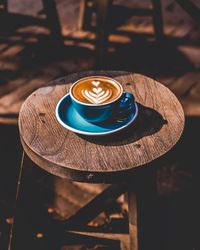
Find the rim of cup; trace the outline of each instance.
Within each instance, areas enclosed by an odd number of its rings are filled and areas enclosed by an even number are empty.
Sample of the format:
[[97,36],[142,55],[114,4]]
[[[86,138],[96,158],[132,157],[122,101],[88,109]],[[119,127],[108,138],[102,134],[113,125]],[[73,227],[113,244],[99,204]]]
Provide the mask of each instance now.
[[[113,78],[108,77],[104,76],[98,76],[100,75],[96,76],[97,75],[93,76],[90,76],[84,77],[74,82],[70,88],[69,93],[71,98],[75,100],[74,101],[80,104],[87,106],[102,106],[110,104],[116,101],[122,96],[123,92],[123,88],[120,82]],[[108,102],[99,104],[85,103],[78,100],[73,96],[72,91],[73,87],[79,82],[83,80],[87,79],[90,78],[102,78],[107,79],[113,81],[120,87],[121,91],[120,95],[118,96],[114,99]]]

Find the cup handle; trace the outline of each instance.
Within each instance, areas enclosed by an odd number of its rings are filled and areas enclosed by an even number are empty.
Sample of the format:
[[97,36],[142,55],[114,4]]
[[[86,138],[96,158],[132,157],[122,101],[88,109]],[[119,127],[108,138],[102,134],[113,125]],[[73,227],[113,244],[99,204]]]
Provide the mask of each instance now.
[[124,92],[121,97],[118,105],[118,108],[116,116],[117,119],[122,119],[127,118],[130,113],[131,112],[133,111],[135,106],[134,105],[135,100],[133,95],[132,94],[128,92]]

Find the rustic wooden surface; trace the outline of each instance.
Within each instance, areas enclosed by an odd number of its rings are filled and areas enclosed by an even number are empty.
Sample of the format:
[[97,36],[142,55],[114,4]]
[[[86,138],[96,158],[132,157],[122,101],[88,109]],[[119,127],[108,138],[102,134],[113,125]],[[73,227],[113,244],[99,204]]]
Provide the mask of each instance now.
[[[47,86],[40,88],[30,95],[23,105],[20,112],[19,119],[19,127],[22,143],[26,152],[33,161],[41,167],[53,174],[75,180],[93,182],[99,182],[108,181],[108,177],[112,178],[113,173],[140,167],[150,162],[169,151],[176,143],[180,137],[184,126],[184,116],[182,108],[177,99],[172,92],[161,84],[147,77],[137,74],[133,74],[126,72],[105,72],[91,71],[89,72],[73,74],[61,79],[52,82]],[[69,88],[74,81],[84,76],[95,74],[106,75],[113,76],[121,82],[125,90],[133,93],[139,106],[139,115],[136,121],[126,130],[116,135],[99,138],[93,137],[80,136],[67,130],[60,125],[56,119],[55,114],[55,107],[60,98],[68,92]]]

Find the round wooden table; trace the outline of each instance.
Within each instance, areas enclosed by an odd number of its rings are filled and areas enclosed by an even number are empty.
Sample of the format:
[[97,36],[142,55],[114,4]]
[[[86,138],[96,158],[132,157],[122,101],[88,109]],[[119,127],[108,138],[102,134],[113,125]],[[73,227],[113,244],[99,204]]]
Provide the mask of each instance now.
[[[155,212],[154,202],[156,191],[156,185],[155,166],[159,165],[160,160],[178,141],[183,131],[184,125],[184,115],[183,110],[179,102],[173,93],[167,88],[161,84],[149,78],[142,75],[119,71],[88,71],[74,74],[52,81],[47,85],[38,89],[27,98],[20,111],[19,118],[19,128],[21,141],[26,154],[39,166],[52,174],[62,177],[77,181],[96,183],[121,183],[127,185],[129,205],[129,217],[130,249],[156,249],[148,247],[153,243],[152,224],[151,213]],[[103,137],[89,137],[76,134],[61,126],[58,122],[55,115],[55,109],[57,104],[61,97],[67,93],[72,83],[80,78],[89,75],[104,75],[112,77],[120,81],[123,86],[125,91],[132,92],[139,107],[139,114],[136,120],[126,129],[116,134]],[[134,229],[137,224],[137,230]]]

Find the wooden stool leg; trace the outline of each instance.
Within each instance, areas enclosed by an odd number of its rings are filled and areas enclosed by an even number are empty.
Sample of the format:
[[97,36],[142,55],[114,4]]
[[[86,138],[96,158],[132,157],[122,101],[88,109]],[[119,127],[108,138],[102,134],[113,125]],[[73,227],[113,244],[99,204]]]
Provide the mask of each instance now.
[[[35,239],[36,235],[37,221],[35,221],[34,215],[38,215],[37,211],[42,211],[37,207],[40,207],[40,204],[36,204],[38,196],[37,192],[35,192],[35,173],[34,171],[34,176],[30,167],[32,164],[29,159],[27,155],[23,151],[18,180],[17,187],[15,203],[14,212],[14,222],[11,229],[8,250],[12,250],[25,249],[33,250],[38,249],[38,243]],[[51,249],[48,247],[43,247],[39,249]],[[57,248],[52,248],[53,249],[59,249]],[[35,193],[35,197],[33,194]]]
[[60,42],[62,41],[61,30],[60,24],[55,2],[54,0],[42,0],[43,4],[44,11],[46,15],[48,25],[51,30],[52,39],[54,39],[58,42]]
[[108,15],[109,9],[112,3],[112,0],[98,0],[98,6],[97,25],[97,44],[96,48],[97,58],[97,62],[98,66],[102,66],[104,57],[106,52],[107,42],[108,33],[109,31],[107,26],[108,24]]
[[[15,205],[14,210],[15,208],[15,215],[16,215],[17,207],[17,204],[19,199],[19,195],[21,188],[21,182],[24,166],[24,162],[25,154],[23,150],[22,155],[20,167],[18,179],[16,192]],[[12,250],[16,249],[14,245],[16,244],[14,244],[15,238],[14,239],[15,229],[15,220],[14,223],[13,223],[11,228],[10,233],[9,243],[8,250]],[[14,216],[14,220],[17,218],[15,217],[17,216]]]
[[130,245],[130,249],[133,250],[141,249],[142,250],[157,249],[156,236],[157,236],[156,229],[157,231],[156,220],[156,213],[157,215],[156,208],[156,173],[154,169],[152,172],[148,171],[145,175],[140,178],[140,180],[135,188],[130,184],[128,193],[129,215],[129,223]]
[[156,38],[158,41],[163,39],[164,34],[163,29],[163,20],[162,15],[161,0],[152,0],[153,10],[153,21],[155,33]]
[[130,250],[138,250],[138,241],[137,224],[137,205],[136,194],[131,190],[130,189],[128,193],[128,197],[129,215],[129,226],[130,244]]

